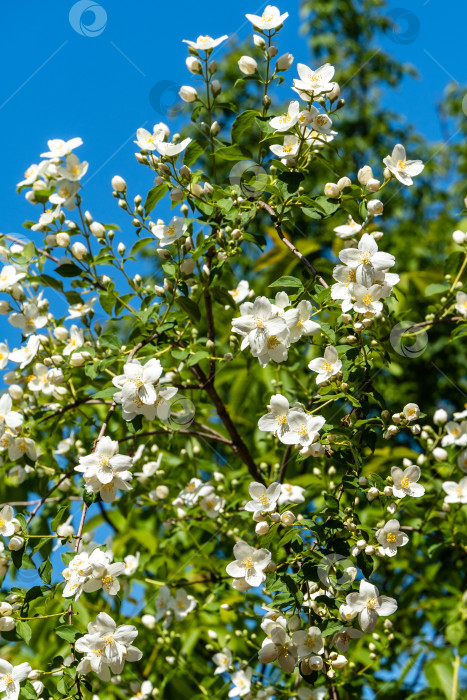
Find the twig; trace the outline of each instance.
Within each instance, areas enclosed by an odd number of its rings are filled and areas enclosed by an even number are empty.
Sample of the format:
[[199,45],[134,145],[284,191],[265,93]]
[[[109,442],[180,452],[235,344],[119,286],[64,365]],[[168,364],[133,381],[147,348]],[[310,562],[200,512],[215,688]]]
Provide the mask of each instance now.
[[274,227],[280,239],[289,249],[292,253],[298,257],[303,264],[304,264],[314,277],[316,277],[323,287],[328,288],[329,286],[314,267],[300,251],[295,247],[291,241],[287,239],[282,231],[280,223],[277,220],[277,215],[270,205],[258,199],[257,204],[269,214],[273,222]]

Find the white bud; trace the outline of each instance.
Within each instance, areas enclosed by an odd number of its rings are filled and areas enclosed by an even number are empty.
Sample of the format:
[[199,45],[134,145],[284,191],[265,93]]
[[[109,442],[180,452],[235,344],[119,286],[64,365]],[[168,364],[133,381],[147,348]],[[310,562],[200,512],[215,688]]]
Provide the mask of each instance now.
[[150,614],[146,614],[141,617],[141,623],[146,627],[149,629],[153,629],[154,628],[156,624],[156,617]]
[[376,200],[372,200],[368,201],[367,206],[368,214],[371,216],[375,217],[381,215],[383,212],[383,204],[380,200],[374,199]]
[[386,497],[390,497],[393,495],[393,491],[392,487],[388,485],[384,487],[383,492]]
[[193,271],[195,267],[195,261],[191,258],[187,258],[189,259],[184,260],[180,266],[180,269],[183,275],[190,275]]
[[370,166],[367,165],[359,169],[357,177],[360,184],[364,186],[366,186],[369,180],[373,178],[373,174],[372,170]]
[[251,57],[243,55],[238,62],[239,69],[240,67],[241,72],[247,75],[253,75],[257,70],[257,63],[255,59]]
[[71,249],[73,256],[78,260],[82,260],[88,253],[88,251],[86,247],[83,243],[79,242],[76,242],[72,245]]
[[278,58],[276,64],[276,71],[286,71],[292,66],[294,59],[293,55],[289,53],[285,53]]
[[264,521],[262,522],[258,522],[256,525],[255,530],[256,534],[260,535],[264,535],[269,531],[269,527],[268,522]]
[[340,191],[347,187],[351,187],[352,184],[350,178],[346,177],[343,177],[338,180],[337,185],[338,186]]
[[11,551],[16,551],[21,550],[24,544],[24,538],[20,536],[16,535],[14,535],[10,540],[8,545],[8,549]]
[[62,341],[66,341],[69,335],[68,331],[65,327],[61,326],[57,326],[54,330],[53,333],[54,337],[58,340]]
[[328,197],[334,198],[338,197],[339,193],[340,193],[340,189],[338,185],[334,183],[327,183],[324,188],[324,194]]
[[290,632],[294,632],[300,629],[301,627],[301,620],[299,615],[295,614],[290,617],[288,621],[288,627]]
[[347,313],[343,313],[341,316],[342,322],[347,324],[348,323],[352,320],[352,316],[351,315]]
[[336,658],[331,661],[332,665],[333,668],[340,669],[344,667],[348,662],[347,658],[341,654],[339,654]]
[[341,90],[339,85],[337,82],[333,82],[332,84],[331,82],[332,88],[332,90],[326,93],[326,97],[332,102],[337,99],[340,95]]
[[281,518],[280,514],[278,513],[271,513],[270,516],[271,521],[274,522],[280,522]]
[[112,178],[111,185],[112,183],[112,188],[117,192],[125,192],[127,188],[127,184],[123,178],[117,175]]
[[14,618],[9,616],[5,616],[0,618],[0,631],[10,631],[14,629],[16,624]]
[[220,81],[218,80],[214,80],[211,84],[211,88],[214,96],[217,96],[221,91],[222,90]]
[[448,416],[447,412],[443,409],[437,409],[434,414],[433,418],[433,422],[438,426],[444,425],[447,421],[448,420]]
[[[215,136],[220,132],[221,128],[218,122],[216,121],[214,121],[211,126],[211,133]],[[205,191],[206,189],[206,185],[210,184],[209,183],[205,183]]]
[[189,86],[182,86],[179,91],[179,95],[183,101],[189,103],[194,102],[197,98],[197,91],[193,87]]
[[255,46],[261,49],[264,49],[266,45],[263,37],[258,35],[253,35],[253,39]]
[[359,485],[364,486],[368,484],[368,479],[366,477],[362,476],[358,479]]
[[434,458],[437,462],[444,461],[448,460],[448,452],[443,448],[441,447],[437,447],[433,449],[432,454]]
[[379,180],[372,178],[370,178],[367,183],[366,186],[368,190],[368,191],[373,193],[379,190],[381,184]]
[[291,511],[285,511],[285,512],[281,514],[280,519],[281,523],[285,526],[291,526],[295,522],[296,518],[295,514]]
[[465,242],[466,238],[466,234],[460,230],[457,230],[453,232],[452,237],[453,241],[457,244],[462,246]]
[[70,242],[70,237],[68,233],[64,232],[60,232],[56,234],[56,242],[59,247],[61,247],[65,248],[69,246]]
[[89,227],[91,232],[97,237],[95,238],[101,238],[105,236],[105,228],[101,223],[93,221],[90,225]]
[[367,500],[371,502],[373,500],[379,496],[379,492],[377,488],[376,487],[372,487],[368,490],[367,495]]
[[389,512],[391,514],[395,514],[397,511],[397,505],[394,503],[392,503],[387,506],[387,512]]
[[80,352],[74,352],[70,357],[70,365],[74,366],[75,367],[81,366],[84,364],[85,360],[84,354]]
[[189,71],[193,74],[197,74],[202,72],[202,67],[200,62],[196,57],[190,56],[186,59],[186,65]]
[[365,553],[368,555],[372,555],[375,553],[375,549],[374,546],[369,545],[365,547]]

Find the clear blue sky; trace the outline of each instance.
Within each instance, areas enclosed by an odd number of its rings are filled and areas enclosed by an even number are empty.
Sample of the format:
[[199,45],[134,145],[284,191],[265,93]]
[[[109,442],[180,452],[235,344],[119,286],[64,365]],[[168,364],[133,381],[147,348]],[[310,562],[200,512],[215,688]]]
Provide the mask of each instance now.
[[[94,37],[80,34],[69,23],[69,10],[77,3],[61,0],[48,0],[45,4],[19,0],[13,3],[3,3],[0,48],[3,69],[0,90],[1,149],[3,166],[0,171],[2,211],[0,230],[5,233],[20,232],[22,221],[38,212],[15,193],[15,186],[30,163],[36,163],[49,138],[81,136],[85,144],[78,151],[80,158],[91,162],[85,181],[85,203],[95,218],[125,224],[127,237],[131,231],[126,218],[116,207],[110,191],[110,179],[116,172],[128,179],[133,193],[146,191],[152,185],[150,172],[135,162],[133,138],[136,128],[144,124],[148,126],[167,117],[154,109],[150,99],[151,90],[161,81],[172,81],[176,84],[190,83],[190,75],[185,67],[186,47],[181,40],[185,38],[195,39],[201,33],[216,36],[226,33],[230,35],[232,44],[251,35],[251,24],[244,19],[245,12],[260,13],[264,6],[256,0],[238,0],[223,6],[219,1],[165,3],[152,0],[140,0],[135,4],[120,0],[101,0]],[[381,45],[402,60],[412,63],[421,75],[420,81],[407,80],[400,92],[384,96],[387,104],[403,114],[430,139],[442,138],[435,108],[450,77],[467,84],[467,65],[464,58],[466,8],[462,0],[450,4],[442,11],[439,0],[390,0],[392,10],[405,4],[410,8],[400,20],[401,35],[381,38]],[[296,61],[309,62],[309,55],[304,38],[298,35],[299,2],[288,0],[279,6],[291,14],[280,34],[279,51],[292,51]],[[80,17],[84,25],[92,24],[95,16],[89,11]],[[75,26],[79,29],[79,6],[75,11]],[[162,99],[171,103],[170,90]],[[284,98],[290,94],[283,86]],[[287,77],[292,80],[293,67]]]

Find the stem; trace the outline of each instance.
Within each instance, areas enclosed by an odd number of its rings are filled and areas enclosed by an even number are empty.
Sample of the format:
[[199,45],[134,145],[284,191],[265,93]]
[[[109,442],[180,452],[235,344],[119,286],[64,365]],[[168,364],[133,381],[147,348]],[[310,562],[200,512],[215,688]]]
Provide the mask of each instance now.
[[292,253],[298,257],[311,273],[315,278],[316,276],[320,283],[324,288],[328,288],[329,286],[310,262],[298,250],[283,234],[280,224],[277,219],[277,214],[268,204],[258,199],[257,204],[268,213],[273,221],[274,227],[280,239],[289,249]]

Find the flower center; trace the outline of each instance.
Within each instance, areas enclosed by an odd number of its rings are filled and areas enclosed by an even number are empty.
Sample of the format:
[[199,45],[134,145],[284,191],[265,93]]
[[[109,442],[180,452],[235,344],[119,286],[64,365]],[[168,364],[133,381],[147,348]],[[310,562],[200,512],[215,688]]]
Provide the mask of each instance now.
[[373,609],[376,607],[378,600],[377,602],[377,598],[369,598],[367,602],[367,608],[369,609]]
[[267,341],[268,348],[273,349],[279,345],[280,343],[276,336],[270,336]]
[[371,254],[368,252],[361,254],[360,258],[363,264],[370,264],[371,262]]
[[324,126],[327,122],[327,118],[323,115],[321,115],[316,118],[316,123],[320,126]]
[[283,414],[279,416],[277,420],[278,424],[279,425],[283,425],[287,423],[287,416],[284,414]]
[[325,372],[331,372],[332,368],[332,363],[329,361],[328,360],[324,360],[322,366],[322,370]]
[[170,224],[172,225],[166,226],[165,231],[166,236],[170,237],[171,236],[175,235],[175,226],[174,224]]
[[0,518],[0,529],[3,529],[5,526],[5,520],[2,518]]
[[397,538],[395,534],[393,533],[389,533],[387,536],[387,541],[389,542],[393,542],[393,543],[397,541]]
[[269,499],[267,495],[266,494],[262,494],[264,495],[259,496],[257,500],[264,505],[270,504],[269,503]]
[[398,160],[397,166],[398,168],[403,170],[406,169],[408,164],[407,161]]
[[106,575],[101,579],[103,586],[107,588],[107,590],[110,590],[111,587],[115,578],[110,575]]
[[365,305],[369,305],[373,302],[373,298],[370,294],[366,294],[366,295],[362,297],[362,300]]
[[401,481],[401,487],[405,489],[408,489],[410,486],[411,482],[412,481],[407,478],[409,477],[404,477]]
[[283,152],[285,153],[289,153],[293,151],[293,145],[291,144],[285,144],[283,147]]
[[7,686],[14,683],[14,681],[12,676],[10,673],[6,673],[8,674],[3,675],[1,679],[5,684],[5,686]]
[[282,124],[284,124],[288,123],[291,119],[291,117],[289,113],[287,112],[283,114],[282,114],[279,120]]
[[208,35],[204,35],[206,36],[200,36],[198,40],[200,44],[201,43],[205,43],[212,40],[210,36]]
[[307,435],[307,427],[305,423],[302,423],[296,430],[296,432],[300,435]]
[[254,568],[254,563],[251,557],[248,557],[241,562],[241,566],[245,568],[245,569],[249,569]]

